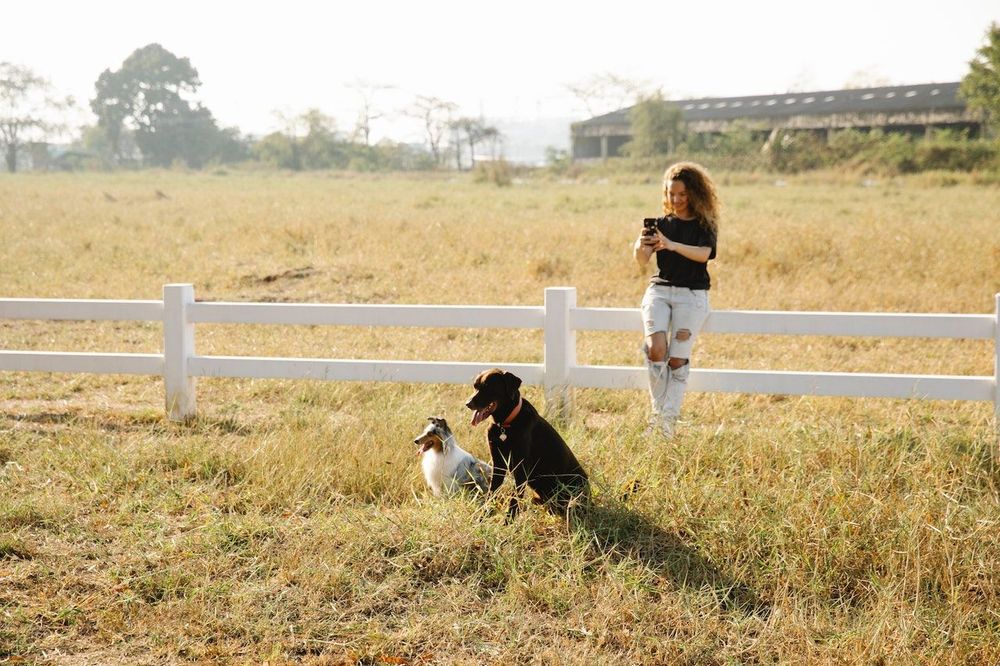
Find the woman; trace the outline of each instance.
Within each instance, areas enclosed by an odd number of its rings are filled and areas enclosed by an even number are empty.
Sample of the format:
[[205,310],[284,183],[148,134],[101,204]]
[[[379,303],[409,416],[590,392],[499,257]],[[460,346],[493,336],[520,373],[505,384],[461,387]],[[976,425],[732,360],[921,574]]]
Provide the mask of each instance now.
[[651,430],[672,438],[686,387],[693,344],[709,312],[708,291],[711,285],[706,263],[716,256],[719,204],[714,184],[704,168],[690,161],[669,166],[664,175],[663,217],[655,219],[655,228],[639,236],[634,243],[633,257],[644,268],[655,252],[657,272],[651,279],[642,301],[646,358],[652,407]]

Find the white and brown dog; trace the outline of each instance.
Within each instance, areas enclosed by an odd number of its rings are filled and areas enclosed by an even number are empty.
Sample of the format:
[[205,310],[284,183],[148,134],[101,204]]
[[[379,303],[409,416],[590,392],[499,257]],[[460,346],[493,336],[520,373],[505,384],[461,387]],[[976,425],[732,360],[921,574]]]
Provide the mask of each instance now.
[[418,449],[418,453],[422,458],[421,465],[426,482],[435,496],[450,495],[462,490],[475,490],[486,492],[493,472],[492,467],[461,448],[444,418],[436,417],[428,417],[429,424],[419,436],[413,440]]

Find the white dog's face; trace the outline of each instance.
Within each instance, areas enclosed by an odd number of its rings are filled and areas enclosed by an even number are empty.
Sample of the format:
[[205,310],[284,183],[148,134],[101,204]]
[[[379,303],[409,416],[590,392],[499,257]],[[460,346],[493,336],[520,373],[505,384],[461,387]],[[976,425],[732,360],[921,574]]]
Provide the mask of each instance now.
[[440,453],[444,453],[451,439],[451,431],[445,419],[438,417],[428,417],[429,422],[422,433],[412,441],[418,448],[418,456],[429,450],[433,449]]

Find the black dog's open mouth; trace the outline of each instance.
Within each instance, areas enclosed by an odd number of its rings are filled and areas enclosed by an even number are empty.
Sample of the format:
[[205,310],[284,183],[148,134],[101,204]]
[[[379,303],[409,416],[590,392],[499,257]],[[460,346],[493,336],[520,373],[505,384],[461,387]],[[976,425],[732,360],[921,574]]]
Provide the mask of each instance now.
[[498,405],[497,401],[493,401],[482,408],[475,411],[472,418],[472,427],[477,425],[486,419],[494,412]]

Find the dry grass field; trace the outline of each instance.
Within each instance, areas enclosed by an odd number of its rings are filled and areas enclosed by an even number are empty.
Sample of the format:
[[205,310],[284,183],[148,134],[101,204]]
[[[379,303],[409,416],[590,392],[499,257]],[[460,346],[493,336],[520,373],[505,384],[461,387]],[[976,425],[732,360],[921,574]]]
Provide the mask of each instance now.
[[[183,425],[164,420],[162,382],[146,377],[0,373],[0,663],[149,664],[200,662],[341,664],[618,663],[1000,663],[1000,464],[989,404],[692,393],[678,437],[667,445],[641,437],[648,400],[641,391],[578,391],[574,416],[557,425],[595,480],[597,506],[573,528],[532,509],[508,525],[486,504],[427,496],[411,442],[430,413],[447,416],[464,448],[487,457],[484,429],[469,427],[463,386],[201,379],[198,419]],[[343,303],[540,304],[545,286],[575,285],[582,306],[637,307],[645,282],[628,253],[642,217],[659,210],[659,175],[585,182],[530,179],[501,189],[456,176],[386,176],[147,172],[130,174],[0,176],[0,297],[158,299],[165,282],[193,282],[198,299]],[[714,309],[992,313],[1000,284],[1000,189],[944,173],[870,183],[833,175],[792,178],[721,174],[719,180],[725,208],[711,300]],[[208,325],[198,329],[198,351],[211,354],[519,362],[541,362],[540,332]],[[705,335],[695,349],[695,367],[993,375],[993,349],[988,342]],[[137,323],[0,321],[0,349],[160,352],[160,326]],[[629,334],[580,333],[578,358],[585,363],[639,365],[639,339]],[[529,386],[526,396],[542,406],[540,390]]]

